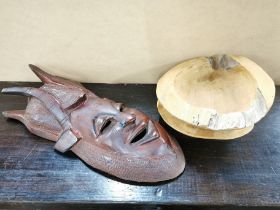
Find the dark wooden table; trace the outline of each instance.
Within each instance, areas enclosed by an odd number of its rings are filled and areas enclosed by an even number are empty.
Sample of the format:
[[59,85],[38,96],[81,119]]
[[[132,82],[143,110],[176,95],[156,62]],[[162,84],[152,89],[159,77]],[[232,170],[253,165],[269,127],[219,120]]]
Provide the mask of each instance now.
[[[112,208],[119,207],[123,209],[161,209],[170,208],[177,209],[192,208],[229,209],[244,208],[248,209],[280,207],[280,102],[279,87],[274,105],[269,113],[262,121],[257,124],[251,133],[237,140],[229,141],[220,141],[193,139],[179,134],[164,124],[159,117],[156,107],[155,85],[120,85],[98,84],[87,84],[85,85],[99,95],[119,101],[143,111],[155,119],[159,119],[169,132],[176,137],[185,153],[187,164],[185,171],[181,176],[174,180],[153,185],[141,185],[133,183],[125,183],[89,167],[70,152],[65,155],[53,151],[53,143],[31,134],[21,123],[13,120],[7,120],[0,115],[0,209],[100,209],[104,207]],[[0,95],[0,111],[25,108],[27,98],[25,97]],[[1,82],[0,88],[11,86],[39,86],[41,83],[15,83]]]

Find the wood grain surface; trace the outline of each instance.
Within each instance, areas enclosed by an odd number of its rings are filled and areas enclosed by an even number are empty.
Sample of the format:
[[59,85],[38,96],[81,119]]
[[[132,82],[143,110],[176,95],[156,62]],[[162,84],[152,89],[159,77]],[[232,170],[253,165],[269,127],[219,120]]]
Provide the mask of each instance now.
[[[252,132],[239,139],[225,142],[209,140],[195,139],[181,135],[170,128],[160,119],[156,106],[155,85],[133,85],[85,84],[86,87],[100,96],[123,102],[129,106],[134,107],[159,120],[164,126],[179,142],[185,154],[187,165],[183,174],[177,179],[152,185],[123,182],[115,178],[89,167],[72,153],[61,154],[53,150],[53,143],[32,134],[20,123],[14,120],[8,120],[0,115],[0,209],[101,209],[105,207],[112,209],[116,207],[123,209],[154,209],[215,208],[230,209],[243,208],[250,209],[271,207],[280,207],[280,97],[278,88],[275,102],[271,110],[265,118],[257,124]],[[19,96],[0,95],[0,111],[25,108],[27,98]],[[40,86],[40,83],[22,83],[0,82],[0,88],[15,86]]]

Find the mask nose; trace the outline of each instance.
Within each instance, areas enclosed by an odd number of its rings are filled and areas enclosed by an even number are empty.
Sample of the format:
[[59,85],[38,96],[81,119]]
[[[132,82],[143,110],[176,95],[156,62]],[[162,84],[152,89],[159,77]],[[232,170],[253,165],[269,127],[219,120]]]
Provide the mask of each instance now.
[[132,123],[135,121],[136,117],[135,115],[131,114],[124,113],[120,113],[119,118],[118,116],[118,120],[122,126],[123,127],[125,127],[127,124]]

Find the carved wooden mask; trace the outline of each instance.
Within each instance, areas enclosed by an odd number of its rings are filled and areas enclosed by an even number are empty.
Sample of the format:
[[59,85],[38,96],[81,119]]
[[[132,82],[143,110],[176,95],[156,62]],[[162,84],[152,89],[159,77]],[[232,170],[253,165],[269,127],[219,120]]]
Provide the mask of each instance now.
[[16,87],[6,88],[2,90],[3,93],[27,95],[29,99],[26,110],[16,110],[3,112],[4,116],[20,120],[33,133],[42,137],[56,142],[54,148],[63,153],[70,150],[91,166],[105,172],[123,179],[140,182],[156,182],[171,179],[177,176],[184,170],[185,164],[184,156],[177,142],[156,122],[141,112],[135,109],[127,107],[121,103],[115,102],[109,99],[99,97],[78,83],[48,74],[34,65],[29,65],[34,72],[45,84],[39,88],[27,87]]

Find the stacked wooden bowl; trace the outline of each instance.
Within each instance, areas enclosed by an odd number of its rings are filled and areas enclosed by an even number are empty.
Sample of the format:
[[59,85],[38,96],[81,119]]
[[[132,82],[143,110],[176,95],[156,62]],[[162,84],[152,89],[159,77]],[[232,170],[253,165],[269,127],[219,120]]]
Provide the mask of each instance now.
[[240,137],[250,132],[253,128],[255,123],[264,117],[271,107],[273,103],[275,94],[275,89],[274,82],[262,68],[248,58],[242,56],[224,55],[216,55],[209,57],[200,57],[188,60],[176,66],[162,76],[158,82],[156,91],[158,99],[158,110],[163,119],[169,126],[182,133],[193,137],[209,139],[232,139]]

